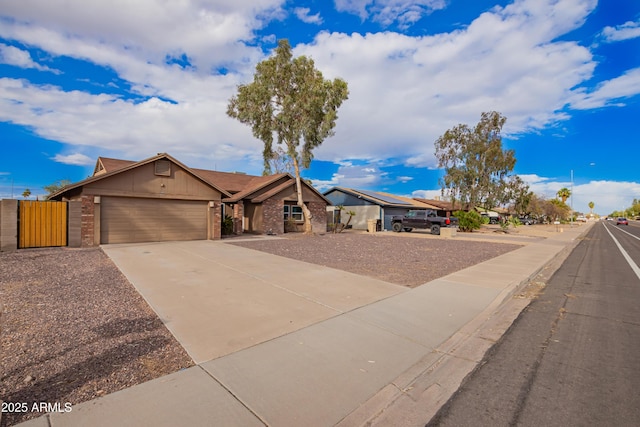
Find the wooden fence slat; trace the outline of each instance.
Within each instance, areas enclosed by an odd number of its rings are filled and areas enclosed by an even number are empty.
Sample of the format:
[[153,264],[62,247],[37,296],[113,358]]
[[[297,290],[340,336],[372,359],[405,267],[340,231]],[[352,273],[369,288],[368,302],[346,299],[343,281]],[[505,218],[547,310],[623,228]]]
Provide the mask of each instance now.
[[67,202],[45,201],[20,201],[19,206],[19,219],[20,223],[19,232],[19,248],[25,248],[59,246],[67,246]]

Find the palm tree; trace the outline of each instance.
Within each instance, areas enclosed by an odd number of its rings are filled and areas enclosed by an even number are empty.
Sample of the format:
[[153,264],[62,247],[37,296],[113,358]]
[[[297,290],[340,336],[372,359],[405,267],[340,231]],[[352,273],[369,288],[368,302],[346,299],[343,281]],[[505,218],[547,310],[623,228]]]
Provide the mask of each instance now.
[[588,205],[590,209],[590,216],[593,216],[593,209],[595,205],[593,201],[590,201]]
[[29,190],[27,187],[27,190],[26,188],[22,194],[25,199],[27,199],[31,194],[30,188]]
[[558,197],[563,201],[561,202],[566,203],[566,200],[571,196],[571,192],[568,188],[564,187],[557,192],[557,197]]

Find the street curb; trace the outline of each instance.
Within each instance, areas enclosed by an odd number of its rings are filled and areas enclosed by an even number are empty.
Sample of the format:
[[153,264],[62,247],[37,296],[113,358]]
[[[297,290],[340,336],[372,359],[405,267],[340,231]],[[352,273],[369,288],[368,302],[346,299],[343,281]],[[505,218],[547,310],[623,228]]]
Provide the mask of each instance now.
[[454,394],[464,382],[480,365],[486,354],[502,337],[533,299],[523,296],[518,298],[516,294],[537,277],[543,275],[548,278],[555,273],[584,236],[593,227],[589,226],[560,250],[551,260],[542,265],[521,281],[505,288],[482,312],[434,350],[408,369],[393,381],[336,424],[337,427],[407,426],[425,426]]

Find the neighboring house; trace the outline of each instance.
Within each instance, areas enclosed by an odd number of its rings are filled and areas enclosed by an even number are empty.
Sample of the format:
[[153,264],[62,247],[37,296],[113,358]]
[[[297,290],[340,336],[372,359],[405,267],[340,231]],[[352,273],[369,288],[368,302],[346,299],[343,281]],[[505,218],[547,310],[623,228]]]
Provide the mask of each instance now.
[[454,208],[453,204],[449,201],[445,201],[438,199],[434,199],[414,198],[414,200],[427,204],[434,206],[438,214],[438,216],[442,216],[446,217],[453,216],[453,212],[458,211],[456,210],[461,210],[459,203]]
[[[285,218],[291,217],[294,223],[302,223],[302,216],[298,214],[295,179],[290,174],[281,174],[263,177],[190,168],[166,153],[161,153],[156,156],[138,162],[100,157],[97,161],[93,176],[80,182],[69,185],[50,196],[50,200],[82,200],[82,246],[89,246],[108,243],[121,243],[180,240],[217,239],[221,237],[222,220],[226,214],[233,218],[235,234],[246,232],[280,234],[284,232]],[[326,228],[326,208],[328,201],[312,187],[304,183],[303,196],[314,216],[314,229],[324,232]]]
[[403,215],[410,210],[415,209],[436,209],[435,206],[406,197],[398,196],[387,193],[339,187],[334,187],[324,193],[325,197],[330,201],[333,206],[343,206],[346,211],[353,211],[356,215],[352,218],[351,223],[354,229],[367,229],[367,220],[380,220],[381,228],[385,230],[391,230],[391,218],[395,215]]

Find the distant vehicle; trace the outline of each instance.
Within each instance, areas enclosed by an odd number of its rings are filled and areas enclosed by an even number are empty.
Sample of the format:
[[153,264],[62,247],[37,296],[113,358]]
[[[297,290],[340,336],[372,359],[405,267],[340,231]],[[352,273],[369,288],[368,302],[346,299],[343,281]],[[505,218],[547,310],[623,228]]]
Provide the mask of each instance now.
[[616,225],[629,225],[628,220],[626,218],[622,217],[618,217],[616,221]]
[[524,225],[532,225],[536,223],[537,222],[535,219],[527,217],[518,217],[519,221]]
[[615,220],[611,217],[607,217],[606,220],[608,221],[612,221]]
[[480,213],[483,218],[488,218],[489,225],[490,224],[498,224],[500,221],[500,217],[497,213],[493,212],[482,212]]
[[581,222],[587,222],[587,218],[584,216],[581,215],[576,218],[576,221]]
[[415,228],[422,229],[429,229],[433,235],[440,235],[440,227],[452,227],[457,226],[458,220],[454,217],[439,217],[436,212],[431,210],[410,210],[403,216],[392,216],[392,228],[394,232],[400,232],[403,230],[409,232]]

